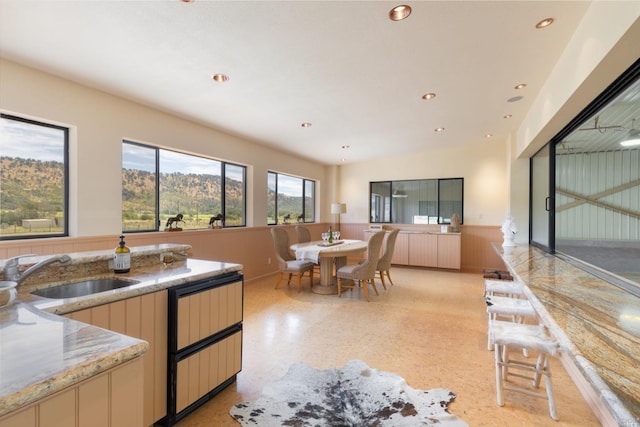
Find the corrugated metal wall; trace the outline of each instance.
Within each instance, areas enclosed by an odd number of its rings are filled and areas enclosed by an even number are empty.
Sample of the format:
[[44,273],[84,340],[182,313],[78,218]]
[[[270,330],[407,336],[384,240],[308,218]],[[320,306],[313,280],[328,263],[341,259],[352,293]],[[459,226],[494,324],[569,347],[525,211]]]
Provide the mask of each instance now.
[[640,240],[640,149],[601,152],[565,154],[556,156],[556,239],[603,240]]

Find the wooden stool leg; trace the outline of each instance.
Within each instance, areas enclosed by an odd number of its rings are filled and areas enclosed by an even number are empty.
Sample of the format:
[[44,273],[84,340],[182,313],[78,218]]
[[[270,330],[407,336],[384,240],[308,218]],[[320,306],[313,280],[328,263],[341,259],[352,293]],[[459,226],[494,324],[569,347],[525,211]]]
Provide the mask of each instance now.
[[555,406],[555,402],[552,388],[551,379],[551,375],[548,369],[548,358],[545,362],[545,369],[546,373],[545,378],[545,385],[547,393],[550,413],[550,417],[557,422],[559,418],[558,418]]
[[501,346],[496,344],[494,349],[495,357],[495,364],[496,386],[496,394],[497,402],[498,406],[504,406],[503,376],[503,371],[502,362],[501,358],[502,352]]

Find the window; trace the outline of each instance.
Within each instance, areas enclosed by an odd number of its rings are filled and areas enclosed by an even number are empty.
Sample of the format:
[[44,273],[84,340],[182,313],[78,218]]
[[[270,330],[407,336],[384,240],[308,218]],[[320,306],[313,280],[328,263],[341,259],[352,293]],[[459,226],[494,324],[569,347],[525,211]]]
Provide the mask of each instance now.
[[449,224],[452,215],[456,213],[463,220],[463,178],[453,178],[451,179],[437,179],[392,181],[370,182],[370,223],[425,224]]
[[[125,141],[122,146],[122,211],[123,231],[129,232],[142,231],[154,231],[167,227],[169,218],[182,214],[182,221],[175,225],[184,229],[201,229],[216,225],[227,227],[245,226],[245,196],[246,167],[210,159]],[[221,221],[212,222],[220,214]]]
[[68,230],[68,128],[48,124],[9,115],[0,114],[0,240],[42,237],[67,236]]
[[268,172],[268,178],[267,211],[268,217],[267,222],[269,225],[282,224],[286,224],[292,222],[299,222],[310,223],[315,221],[315,181],[272,172]]

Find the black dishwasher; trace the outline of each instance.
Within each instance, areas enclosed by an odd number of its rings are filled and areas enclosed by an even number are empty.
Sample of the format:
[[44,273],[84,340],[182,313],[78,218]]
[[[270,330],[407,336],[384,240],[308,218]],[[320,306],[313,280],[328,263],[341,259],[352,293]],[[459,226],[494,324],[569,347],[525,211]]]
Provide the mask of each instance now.
[[232,272],[210,278],[187,283],[168,288],[169,303],[168,312],[169,324],[168,394],[167,416],[159,423],[170,427],[235,381],[242,366],[243,275],[241,272]]

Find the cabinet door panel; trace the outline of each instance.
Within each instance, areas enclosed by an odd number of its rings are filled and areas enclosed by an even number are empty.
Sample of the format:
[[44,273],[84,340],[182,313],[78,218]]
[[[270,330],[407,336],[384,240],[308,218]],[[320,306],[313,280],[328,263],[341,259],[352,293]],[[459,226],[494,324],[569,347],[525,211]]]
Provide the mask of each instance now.
[[165,416],[167,412],[166,397],[167,378],[168,314],[168,300],[166,291],[157,292],[75,312],[67,314],[67,317],[147,341],[149,345],[149,349],[143,357],[144,383],[144,420],[143,425],[150,425]]
[[[151,398],[145,394],[145,406],[153,403],[154,411],[153,422],[163,417],[167,414],[167,367],[168,331],[167,332],[168,318],[168,300],[166,291],[154,293],[155,313],[153,324],[154,326],[153,345],[155,349],[155,358],[145,358],[145,363],[153,363],[153,382],[154,392]],[[144,426],[151,424],[146,417]],[[148,379],[145,376],[145,383]]]
[[109,426],[109,375],[101,375],[84,384],[79,387],[79,426],[105,427]]
[[125,300],[125,311],[126,317],[125,334],[131,336],[137,337],[141,337],[142,333],[142,324],[143,320],[141,317],[141,307],[142,297],[136,297]]
[[5,416],[0,419],[0,427],[37,427],[36,420],[36,407],[29,407],[31,408],[23,409],[16,413]]
[[72,388],[42,402],[39,406],[39,427],[62,427],[75,426],[77,414],[76,401],[76,388]]
[[139,358],[118,368],[111,373],[110,389],[111,407],[111,425],[121,427],[137,427],[143,424],[143,412],[141,409],[143,406],[143,379],[142,375],[143,369],[142,359]]
[[460,269],[461,249],[460,242],[461,244],[461,239],[460,235],[438,235],[438,268],[456,269]]
[[91,308],[91,324],[105,329],[110,329],[110,314],[109,305],[104,305]]
[[391,263],[398,265],[409,265],[409,235],[404,233],[399,233],[396,238],[394,253],[392,257]]
[[409,234],[409,264],[411,265],[429,267],[437,267],[437,235],[429,234]]

